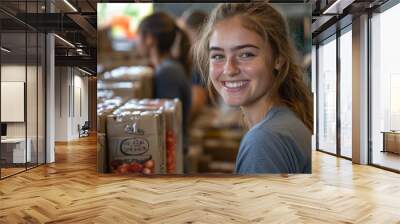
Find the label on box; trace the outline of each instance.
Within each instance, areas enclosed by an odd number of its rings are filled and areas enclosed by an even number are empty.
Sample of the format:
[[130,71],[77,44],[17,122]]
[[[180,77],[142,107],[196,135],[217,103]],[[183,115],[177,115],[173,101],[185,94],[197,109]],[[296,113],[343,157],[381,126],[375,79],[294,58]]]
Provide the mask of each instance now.
[[161,147],[157,144],[157,140],[155,134],[151,136],[142,136],[120,137],[114,137],[109,139],[110,149],[110,162],[111,168],[113,172],[122,173],[130,173],[157,174],[161,174],[165,172],[165,161],[163,158],[165,157],[164,152]]

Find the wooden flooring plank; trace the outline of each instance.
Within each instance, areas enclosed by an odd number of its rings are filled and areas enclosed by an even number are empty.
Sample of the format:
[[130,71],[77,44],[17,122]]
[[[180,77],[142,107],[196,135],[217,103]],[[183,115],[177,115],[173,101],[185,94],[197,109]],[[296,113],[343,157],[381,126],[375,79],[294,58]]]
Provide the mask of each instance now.
[[400,223],[400,175],[373,167],[353,164],[349,161],[318,152],[313,152],[313,175],[294,175],[228,176],[224,177],[218,176],[166,177],[120,176],[113,174],[98,174],[95,167],[96,157],[96,138],[92,136],[81,140],[56,145],[56,163],[42,166],[0,181],[0,223],[173,223]]

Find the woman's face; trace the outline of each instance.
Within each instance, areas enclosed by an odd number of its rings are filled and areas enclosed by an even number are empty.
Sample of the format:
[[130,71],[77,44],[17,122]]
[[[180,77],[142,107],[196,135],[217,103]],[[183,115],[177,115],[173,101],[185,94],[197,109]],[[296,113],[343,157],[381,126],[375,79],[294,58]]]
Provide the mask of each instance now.
[[271,46],[258,34],[243,27],[239,17],[234,17],[217,23],[211,36],[209,45],[210,53],[209,57],[210,67],[210,77],[213,85],[218,92],[227,104],[233,106],[249,106],[260,101],[265,99],[267,94],[273,83],[273,76],[272,71],[274,67],[278,67],[273,62]]

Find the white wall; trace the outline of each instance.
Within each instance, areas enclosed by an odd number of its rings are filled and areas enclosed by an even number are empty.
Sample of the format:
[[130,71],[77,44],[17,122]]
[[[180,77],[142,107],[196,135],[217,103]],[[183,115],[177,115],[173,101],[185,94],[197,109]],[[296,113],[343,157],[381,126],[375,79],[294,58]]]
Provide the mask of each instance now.
[[[26,82],[25,78],[26,72],[26,68],[28,73],[28,74],[35,73],[36,75],[36,67],[31,66],[25,67],[25,65],[1,65],[1,81],[13,81]],[[25,137],[25,122],[11,122],[7,124],[7,137]],[[28,91],[27,96],[28,97],[27,102],[29,103],[33,102],[36,97],[36,89],[27,88],[28,90],[32,90],[33,92]],[[28,115],[28,122],[35,120],[36,124],[36,113],[33,118],[29,112]],[[33,84],[30,79],[29,85],[36,85],[36,80]],[[28,128],[34,125],[29,123]],[[1,110],[7,110],[7,108],[1,108]],[[36,102],[34,105],[29,106],[36,106]]]
[[55,141],[68,141],[68,119],[69,115],[68,110],[69,106],[68,102],[69,98],[68,93],[69,92],[68,87],[70,82],[70,78],[68,75],[69,68],[65,67],[56,67],[55,70]]
[[[20,65],[2,65],[1,68],[1,80],[4,81],[20,81],[25,82],[25,73],[26,73],[25,69],[26,69],[24,64],[24,66]],[[7,123],[7,137],[25,137],[25,123],[23,122],[19,122],[15,123]],[[1,108],[1,110],[5,110],[8,108]]]
[[88,121],[88,78],[86,77],[81,76],[82,73],[77,73],[80,75],[76,75],[77,70],[75,70],[74,81],[73,86],[74,84],[74,106],[72,116],[73,114],[72,125],[73,128],[72,131],[73,136],[78,136],[78,130],[77,128],[78,124],[83,125],[85,121]]
[[[36,163],[36,158],[38,158],[40,163],[44,163],[44,150],[45,145],[44,138],[45,133],[44,128],[45,123],[43,110],[44,108],[44,97],[45,90],[43,89],[44,85],[44,75],[42,72],[42,67],[19,65],[21,64],[5,64],[1,66],[1,81],[11,81],[26,82],[26,106],[24,105],[22,109],[24,114],[26,109],[27,120],[23,122],[7,122],[7,137],[12,138],[24,138],[26,133],[27,138],[30,139],[32,156],[32,161]],[[10,110],[10,108],[1,108],[2,111],[6,110]],[[1,97],[7,97],[6,95]],[[37,157],[37,153],[39,153],[38,157]],[[9,112],[13,111],[6,111]]]
[[56,67],[56,78],[55,109],[56,130],[55,137],[55,141],[67,141],[79,138],[78,128],[78,124],[83,125],[88,119],[88,78],[81,72],[78,69],[70,67]]

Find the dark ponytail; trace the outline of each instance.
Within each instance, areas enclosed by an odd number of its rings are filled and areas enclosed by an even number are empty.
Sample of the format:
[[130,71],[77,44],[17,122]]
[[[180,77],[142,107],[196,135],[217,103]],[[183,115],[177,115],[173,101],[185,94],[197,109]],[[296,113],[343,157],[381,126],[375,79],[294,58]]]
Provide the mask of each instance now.
[[157,41],[157,48],[161,54],[170,54],[173,46],[178,36],[180,36],[179,49],[179,55],[177,59],[181,62],[188,76],[190,76],[192,63],[191,58],[189,54],[190,50],[190,41],[188,35],[176,25],[175,19],[166,13],[162,12],[156,12],[142,19],[139,25],[139,32],[145,35],[150,35],[154,37]]
[[179,55],[177,59],[181,62],[184,67],[187,74],[189,76],[191,75],[192,67],[192,58],[190,54],[191,46],[190,40],[188,36],[185,31],[184,31],[180,28],[177,26],[176,25],[177,32],[178,30],[179,40]]

